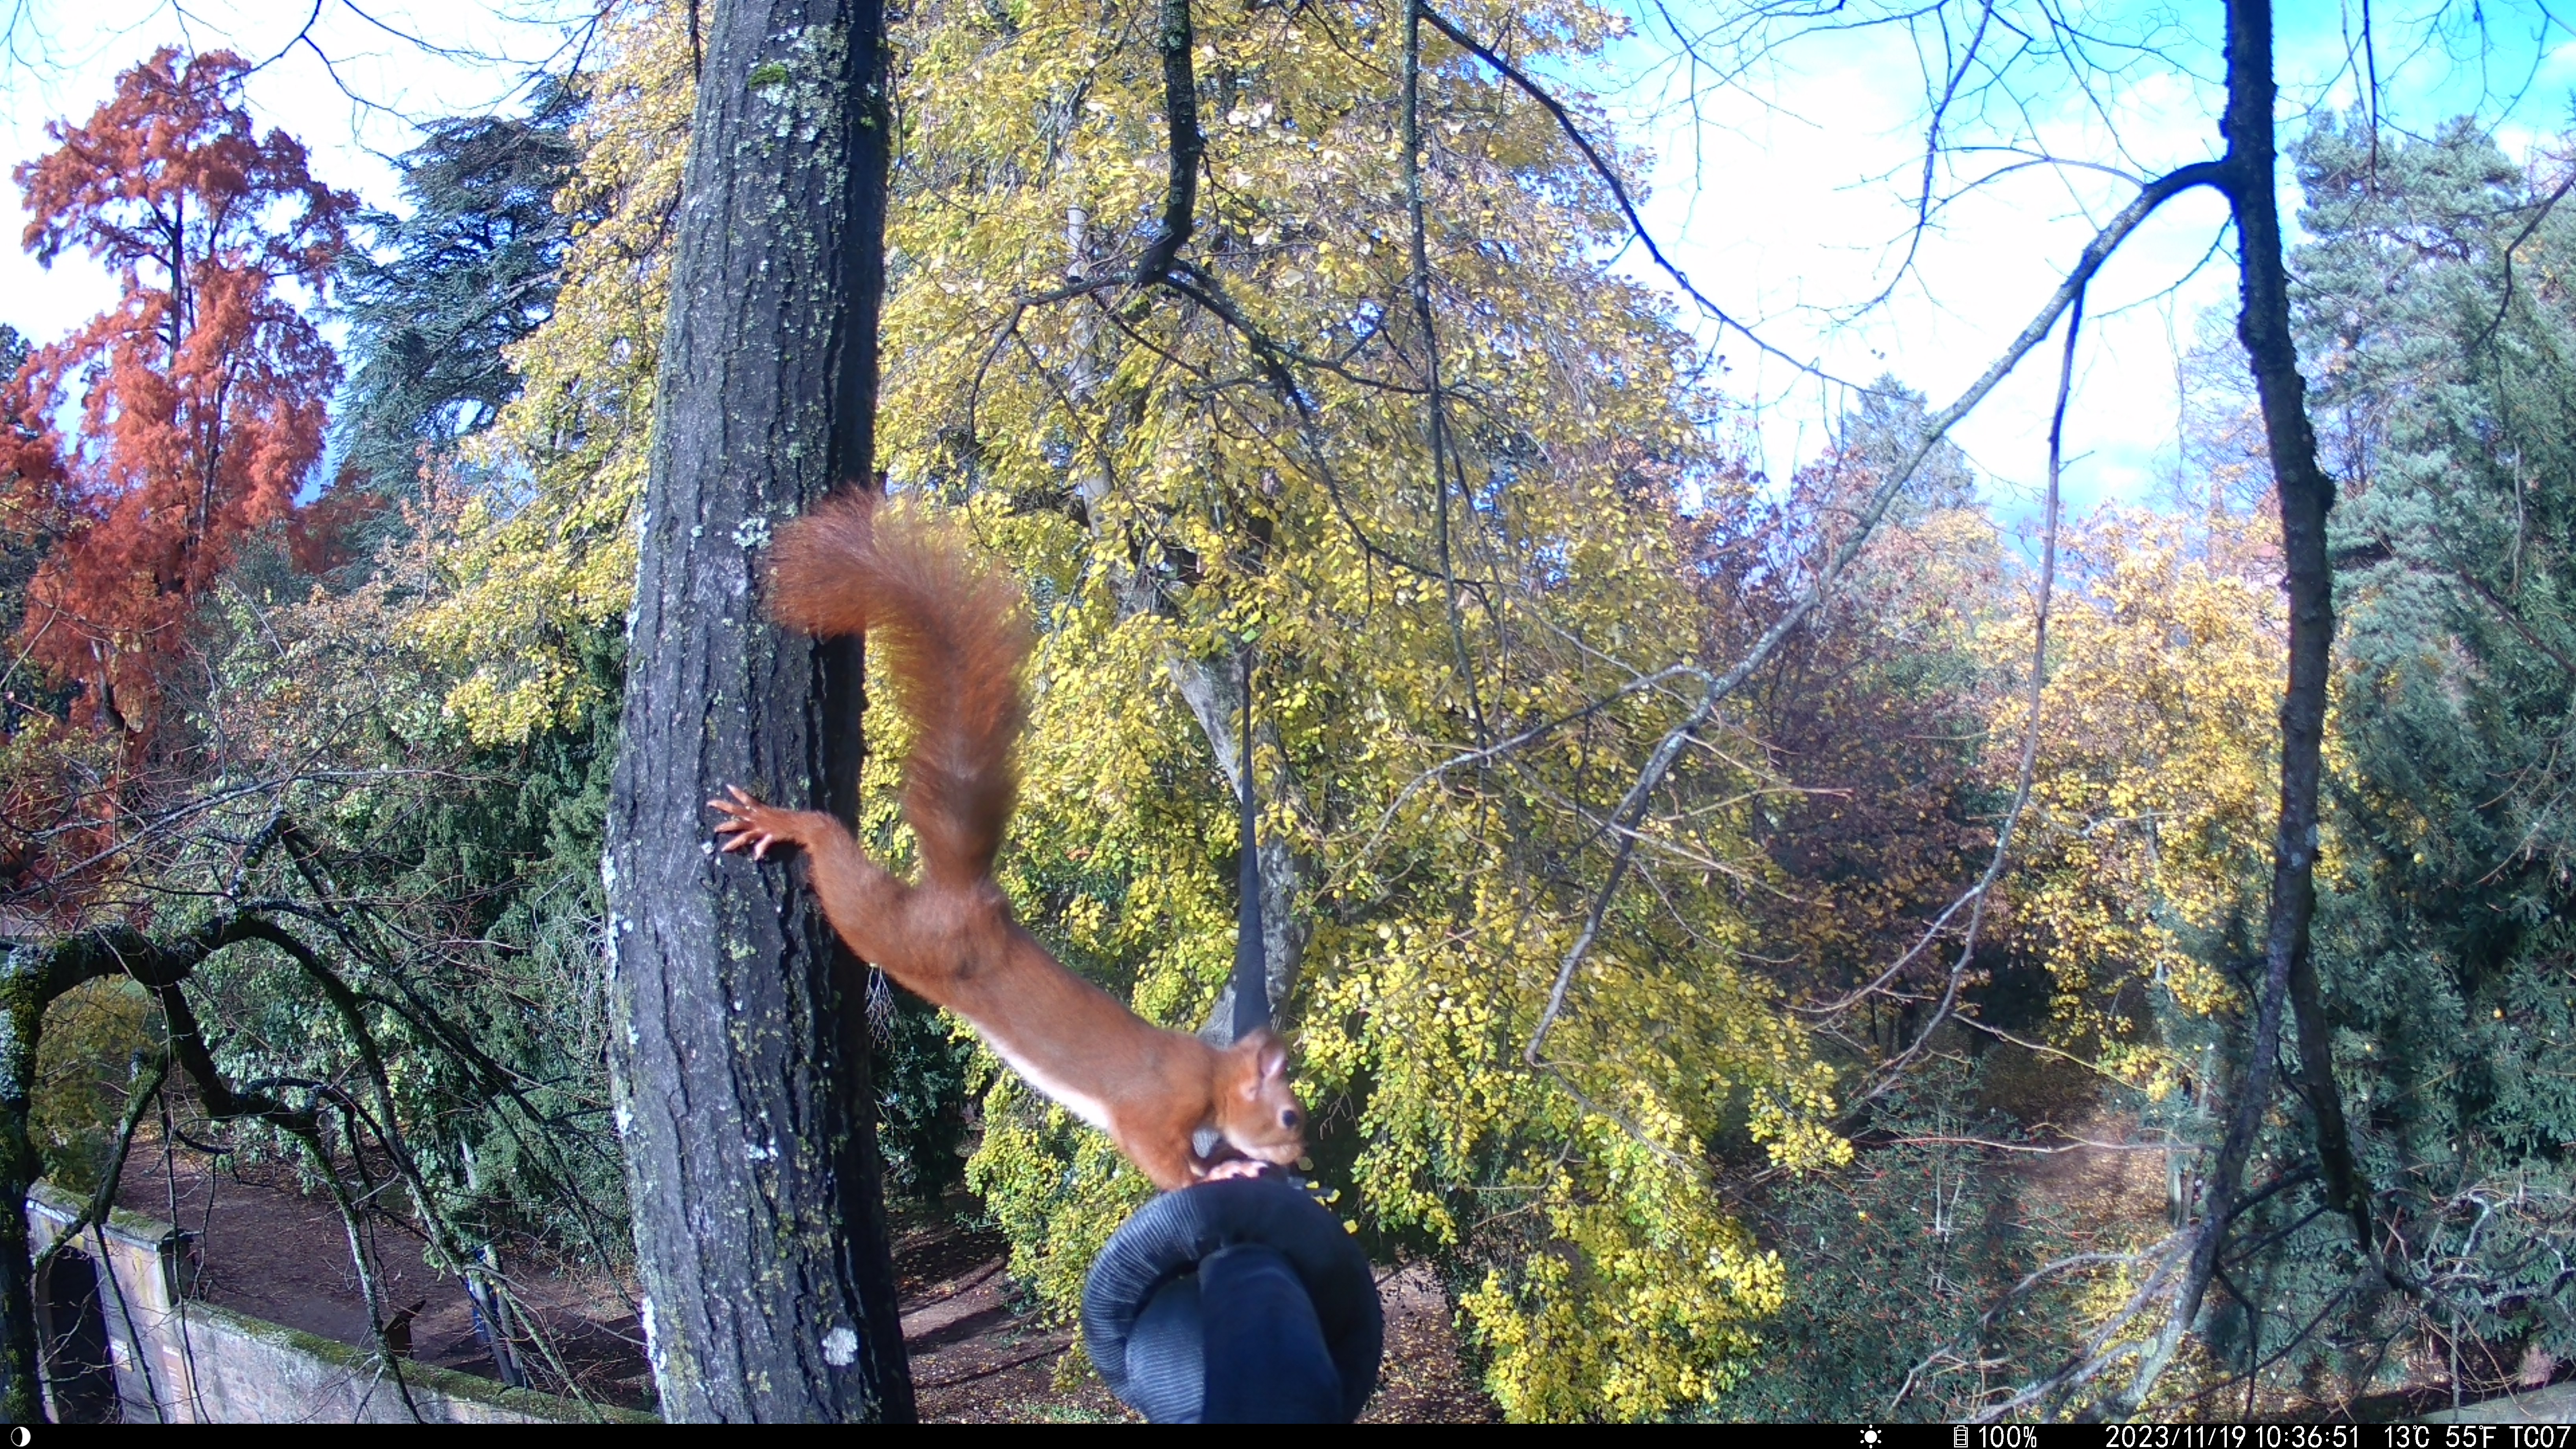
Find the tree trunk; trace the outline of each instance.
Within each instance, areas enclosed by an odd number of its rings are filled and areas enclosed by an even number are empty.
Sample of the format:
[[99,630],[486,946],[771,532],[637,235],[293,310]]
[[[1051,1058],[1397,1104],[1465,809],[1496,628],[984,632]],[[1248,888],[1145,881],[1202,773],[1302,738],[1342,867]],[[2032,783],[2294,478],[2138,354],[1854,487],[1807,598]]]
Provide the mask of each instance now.
[[839,483],[867,478],[885,169],[881,4],[876,0],[733,0],[709,18],[682,209],[640,551],[621,745],[611,800],[606,876],[617,1099],[626,1150],[648,1346],[666,1418],[690,1421],[910,1420],[913,1412],[886,1243],[867,1066],[863,995],[801,876],[713,850],[706,801],[733,783],[771,798],[845,809],[855,761],[856,650],[821,647],[766,623],[760,597],[762,556],[773,531]]
[[[1302,912],[1308,888],[1308,863],[1276,836],[1261,841],[1257,853],[1264,974],[1270,1004],[1274,1009],[1290,996],[1300,975],[1304,950],[1312,935],[1312,920]],[[1239,797],[1243,779],[1239,729],[1245,694],[1242,676],[1230,662],[1174,658],[1168,662],[1169,671],[1210,746],[1221,774]],[[1218,1046],[1228,1045],[1234,1038],[1235,983],[1230,977],[1199,1036]],[[1264,806],[1295,797],[1296,780],[1284,766],[1256,784]],[[1274,725],[1255,719],[1259,744],[1284,754]]]
[[30,1134],[32,1095],[42,1026],[49,1003],[84,981],[160,958],[159,948],[129,932],[108,932],[42,941],[0,941],[0,1206],[0,1295],[0,1422],[25,1425],[43,1419],[42,1372],[34,1297],[35,1283],[26,1212],[27,1194],[44,1169]]
[[[2266,998],[2286,992],[2294,1015],[2301,1085],[2313,1113],[2320,1167],[2330,1203],[2351,1222],[2357,1248],[2373,1252],[2369,1195],[2361,1180],[2332,1065],[2332,1038],[2309,940],[2316,899],[2314,872],[2320,837],[2321,754],[2335,622],[2326,522],[2336,500],[2336,486],[2319,463],[2295,339],[2276,189],[2270,0],[2237,0],[2231,8],[2231,50],[2261,48],[2243,62],[2244,79],[2232,82],[2226,124],[2231,156],[2243,152],[2233,198],[2241,255],[2239,336],[2257,388],[2281,515],[2289,617],[2287,686],[2281,708],[2281,794],[2266,945]],[[2278,1041],[2277,1025],[2261,1042]]]
[[0,953],[0,1205],[7,1205],[0,1213],[0,1422],[27,1424],[43,1420],[32,1266],[25,1205],[30,1188],[42,1169],[28,1129],[39,1032],[47,1000],[48,954],[31,947],[12,947]]
[[[1312,865],[1281,840],[1270,840],[1256,850],[1266,983],[1272,1007],[1288,999],[1298,979],[1313,923],[1303,908],[1311,892]],[[1166,44],[1166,108],[1175,154],[1161,239],[1186,237],[1190,229],[1199,141],[1186,47],[1190,21],[1186,0],[1166,0],[1163,13]],[[1197,659],[1174,654],[1165,663],[1231,791],[1239,796],[1242,783],[1238,729],[1246,691],[1233,659]],[[1075,315],[1070,394],[1074,407],[1103,408],[1103,380],[1097,354],[1097,312],[1086,307]],[[1112,574],[1121,620],[1169,608],[1151,576],[1128,565]],[[1078,462],[1073,481],[1088,528],[1101,531],[1111,481],[1099,457]],[[1284,762],[1269,780],[1257,782],[1261,800],[1303,802],[1274,725],[1256,721],[1256,734]],[[1075,206],[1067,217],[1067,283],[1077,283],[1090,274],[1087,212]],[[1235,983],[1230,976],[1197,1035],[1221,1048],[1234,1040]],[[1149,256],[1138,277],[1168,269],[1172,257],[1166,252],[1159,265]],[[1176,35],[1183,44],[1177,56],[1169,44]]]
[[2294,337],[2277,193],[2272,0],[2224,0],[2227,23],[2224,187],[2238,232],[2240,263],[2239,339],[2257,389],[2280,507],[2289,616],[2287,681],[2281,708],[2280,797],[2262,976],[2244,1070],[2223,1139],[2204,1180],[2200,1221],[2170,1315],[2126,1393],[2108,1401],[2107,1412],[2123,1418],[2140,1406],[2198,1318],[2240,1207],[2242,1180],[2270,1104],[2285,1017],[2295,1012],[2301,1084],[2313,1109],[2320,1171],[2329,1205],[2346,1215],[2362,1253],[2373,1254],[2368,1188],[2361,1181],[2331,1062],[2331,1034],[2310,949],[2320,825],[2321,752],[2335,623],[2326,530],[2337,490],[2319,463]]
[[[2281,707],[2281,778],[2263,984],[2252,1051],[2235,1122],[2222,1145],[2205,1216],[2209,1244],[2223,1241],[2237,1183],[2269,1093],[2285,998],[2295,1013],[2302,1082],[2317,1118],[2317,1149],[2330,1203],[2352,1219],[2359,1247],[2370,1251],[2367,1196],[2360,1190],[2331,1064],[2329,1033],[2311,953],[2310,930],[2316,900],[2314,873],[2320,833],[2321,750],[2335,622],[2325,528],[2337,491],[2319,463],[2295,344],[2278,206],[2270,0],[2230,0],[2229,101],[2224,124],[2231,166],[2230,198],[2240,240],[2240,339],[2257,389],[2280,507],[2289,613],[2287,685]],[[2215,1262],[2216,1246],[2204,1246],[2198,1257]]]

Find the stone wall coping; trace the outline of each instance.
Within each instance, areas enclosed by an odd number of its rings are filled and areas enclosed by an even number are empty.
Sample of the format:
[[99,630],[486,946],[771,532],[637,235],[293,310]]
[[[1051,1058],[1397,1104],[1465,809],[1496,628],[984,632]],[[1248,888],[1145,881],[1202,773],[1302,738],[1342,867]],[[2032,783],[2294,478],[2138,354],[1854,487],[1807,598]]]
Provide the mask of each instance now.
[[[113,1236],[148,1251],[157,1251],[173,1239],[185,1236],[172,1225],[125,1209],[112,1207],[105,1222],[96,1226]],[[57,1230],[79,1217],[89,1206],[88,1198],[65,1191],[47,1181],[38,1181],[28,1188],[28,1206],[47,1215]]]
[[[404,1361],[399,1370],[404,1381],[448,1398],[483,1403],[553,1423],[597,1422],[635,1424],[659,1422],[656,1414],[597,1403],[588,1403],[528,1389],[514,1388],[456,1370]],[[188,1300],[188,1317],[225,1326],[248,1338],[315,1358],[356,1373],[370,1372],[377,1364],[376,1352],[251,1316],[200,1300]]]
[[2576,1422],[2576,1382],[2567,1382],[2424,1415],[2418,1422],[2430,1424],[2560,1424]]

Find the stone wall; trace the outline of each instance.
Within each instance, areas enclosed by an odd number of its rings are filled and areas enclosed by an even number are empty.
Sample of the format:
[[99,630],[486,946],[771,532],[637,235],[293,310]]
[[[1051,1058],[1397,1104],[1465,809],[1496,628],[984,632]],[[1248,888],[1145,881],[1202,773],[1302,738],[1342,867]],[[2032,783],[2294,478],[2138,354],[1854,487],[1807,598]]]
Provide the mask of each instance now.
[[[2420,1422],[2432,1424],[2576,1424],[2576,1382],[2569,1382],[2425,1415]],[[2505,1443],[2504,1439],[2489,1439],[2476,1442]]]
[[[377,1353],[223,1309],[190,1296],[196,1265],[186,1234],[141,1215],[118,1210],[61,1254],[37,1289],[40,1329],[54,1350],[47,1377],[48,1408],[57,1421],[119,1417],[125,1422],[334,1422],[547,1423],[650,1421],[648,1414],[563,1399]],[[81,1203],[40,1184],[27,1203],[32,1250],[40,1253],[80,1214]]]

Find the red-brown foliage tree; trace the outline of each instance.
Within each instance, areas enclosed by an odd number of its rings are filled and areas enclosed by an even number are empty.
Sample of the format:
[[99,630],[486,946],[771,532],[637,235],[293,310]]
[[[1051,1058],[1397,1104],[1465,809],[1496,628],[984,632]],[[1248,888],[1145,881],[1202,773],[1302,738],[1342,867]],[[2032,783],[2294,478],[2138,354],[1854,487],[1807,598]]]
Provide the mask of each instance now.
[[[30,217],[23,244],[44,263],[79,247],[121,272],[120,304],[27,360],[0,405],[21,426],[0,432],[9,528],[45,541],[44,559],[30,587],[19,643],[30,660],[81,686],[75,716],[147,735],[157,718],[190,611],[248,532],[289,514],[324,445],[326,404],[341,375],[334,352],[280,287],[297,283],[320,297],[356,200],[312,179],[305,147],[280,130],[259,138],[239,98],[249,64],[226,51],[186,58],[167,47],[118,78],[115,95],[84,126],[49,125],[59,149],[15,169]],[[67,436],[60,423],[76,394],[80,420]]]
[[[1754,835],[1779,871],[1775,888],[1747,893],[1745,904],[1783,985],[1806,999],[1834,999],[1903,958],[1929,923],[1979,874],[1993,839],[1977,773],[1977,738],[1983,719],[1974,662],[1943,626],[1976,618],[1998,585],[1995,550],[1964,547],[1944,516],[1982,527],[1958,511],[1965,498],[1887,521],[1836,591],[1739,697],[1783,787],[1753,818]],[[1749,475],[1712,484],[1699,511],[1674,521],[1682,556],[1701,601],[1706,656],[1721,661],[1740,657],[1840,542],[1880,475],[1866,458],[1830,455],[1796,473],[1784,499]],[[1863,1032],[1878,1051],[1896,1046],[1908,1016],[1873,1004],[1856,1020],[1833,1023],[1835,1033]],[[1918,991],[1949,964],[1933,951],[1893,982],[1900,992]]]

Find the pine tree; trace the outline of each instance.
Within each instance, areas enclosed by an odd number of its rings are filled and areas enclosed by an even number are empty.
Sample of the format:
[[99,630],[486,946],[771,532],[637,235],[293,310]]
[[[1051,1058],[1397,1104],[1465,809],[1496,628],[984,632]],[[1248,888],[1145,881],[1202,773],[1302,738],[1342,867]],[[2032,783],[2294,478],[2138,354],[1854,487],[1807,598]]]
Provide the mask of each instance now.
[[[2382,1194],[2391,1254],[2427,1285],[2362,1342],[2413,1334],[2440,1347],[2464,1377],[2499,1385],[2526,1366],[2576,1358],[2576,1276],[2562,1250],[2576,1224],[2576,1087],[2564,1067],[2576,1045],[2575,825],[2566,812],[2576,770],[2562,746],[2576,714],[2576,302],[2559,280],[2576,261],[2576,224],[2479,130],[2457,122],[2422,140],[2372,139],[2357,120],[2313,130],[2298,155],[2312,243],[2301,251],[2303,347],[2319,360],[2319,413],[2344,483],[2336,539],[2346,614],[2336,710],[2348,764],[2335,775],[2333,832],[2343,858],[2324,900],[2319,962],[2337,1018],[2337,1060],[2370,1177]],[[2314,1252],[2294,1262],[2318,1297],[2341,1281],[2334,1261]]]
[[342,263],[340,313],[350,321],[351,372],[336,425],[345,463],[381,491],[408,495],[425,461],[445,458],[458,440],[487,428],[519,390],[521,379],[505,353],[551,317],[565,248],[577,218],[555,205],[577,156],[570,130],[581,111],[579,86],[548,81],[526,116],[456,117],[428,123],[424,142],[397,160],[408,214],[366,211],[353,218],[373,244],[351,250]]

